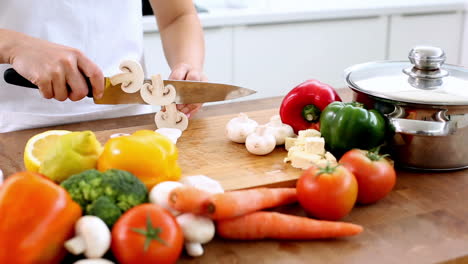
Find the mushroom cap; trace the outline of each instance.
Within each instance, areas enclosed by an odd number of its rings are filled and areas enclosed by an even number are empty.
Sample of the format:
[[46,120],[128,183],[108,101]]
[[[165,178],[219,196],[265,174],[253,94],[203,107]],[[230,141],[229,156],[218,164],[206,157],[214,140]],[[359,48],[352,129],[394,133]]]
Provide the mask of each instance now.
[[75,262],[73,263],[76,264],[113,264],[115,263],[111,261],[106,259],[98,258],[100,259],[82,259]]
[[176,217],[176,219],[182,229],[184,236],[185,240],[191,242],[197,242],[203,244],[208,242],[212,240],[214,236],[215,232],[215,226],[213,222],[210,218],[203,216],[197,215],[190,213],[186,213]]
[[75,230],[76,236],[82,237],[86,244],[86,248],[84,254],[88,258],[99,258],[103,256],[108,250],[110,246],[111,242],[111,234],[109,229],[105,223],[98,217],[90,215],[85,215],[78,220],[75,226]]
[[151,203],[157,204],[168,210],[172,215],[176,216],[181,214],[179,211],[175,210],[170,206],[168,201],[169,193],[175,188],[183,186],[183,184],[179,182],[171,181],[165,181],[158,184],[152,188],[149,194],[149,199]]

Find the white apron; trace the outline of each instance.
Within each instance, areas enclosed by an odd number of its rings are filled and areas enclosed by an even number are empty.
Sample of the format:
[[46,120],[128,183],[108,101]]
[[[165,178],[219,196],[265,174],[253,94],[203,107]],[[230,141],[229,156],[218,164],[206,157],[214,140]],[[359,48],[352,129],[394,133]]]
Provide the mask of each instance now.
[[[49,41],[76,48],[83,52],[102,69],[105,76],[113,75],[119,71],[118,67],[121,61],[127,59],[133,59],[142,62],[143,46],[143,37],[141,21],[142,14],[141,1],[136,0],[0,0],[0,27],[20,32]],[[24,129],[91,120],[141,114],[153,112],[154,107],[139,105],[121,105],[117,106],[95,105],[89,97],[75,103],[69,100],[62,102],[42,98],[37,90],[6,84],[3,79],[3,71],[11,65],[0,65],[0,133]]]

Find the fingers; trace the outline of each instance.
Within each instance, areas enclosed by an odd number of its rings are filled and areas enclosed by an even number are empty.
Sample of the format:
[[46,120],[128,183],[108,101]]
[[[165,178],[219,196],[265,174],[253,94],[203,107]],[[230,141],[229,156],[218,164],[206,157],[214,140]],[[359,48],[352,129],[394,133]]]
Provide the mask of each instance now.
[[102,72],[98,66],[80,52],[78,50],[77,53],[77,57],[78,67],[85,76],[88,77],[92,86],[93,92],[93,96],[98,99],[102,98],[104,91],[104,77]]
[[188,72],[189,72],[190,68],[190,66],[186,64],[180,64],[180,65],[175,67],[173,71],[171,73],[169,77],[169,79],[174,80],[185,80]]
[[59,66],[55,66],[57,67],[53,70],[52,70],[50,74],[52,78],[51,88],[52,88],[54,94],[54,98],[59,101],[65,101],[68,97],[68,93],[66,85],[65,75],[61,67]]
[[52,86],[52,81],[48,80],[43,80],[38,82],[34,81],[32,82],[37,85],[39,89],[39,91],[43,98],[48,99],[50,99],[54,97],[54,92]]
[[83,74],[79,71],[77,67],[72,68],[67,71],[66,79],[71,89],[71,91],[69,95],[70,100],[74,101],[78,101],[82,99],[86,96],[88,92],[88,88],[85,80]]
[[180,104],[176,106],[178,110],[179,111],[187,115],[188,119],[189,118],[198,112],[199,110],[202,106],[202,104]]

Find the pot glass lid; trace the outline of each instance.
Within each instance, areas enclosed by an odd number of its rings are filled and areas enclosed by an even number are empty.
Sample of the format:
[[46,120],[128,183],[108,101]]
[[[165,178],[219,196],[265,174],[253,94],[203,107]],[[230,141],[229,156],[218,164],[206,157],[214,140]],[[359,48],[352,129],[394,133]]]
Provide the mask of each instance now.
[[399,102],[434,105],[468,105],[468,69],[459,66],[451,65],[444,65],[445,58],[445,54],[441,49],[432,47],[416,47],[409,52],[409,62],[401,61],[391,61],[373,62],[355,65],[345,70],[346,82],[350,88],[373,96]]

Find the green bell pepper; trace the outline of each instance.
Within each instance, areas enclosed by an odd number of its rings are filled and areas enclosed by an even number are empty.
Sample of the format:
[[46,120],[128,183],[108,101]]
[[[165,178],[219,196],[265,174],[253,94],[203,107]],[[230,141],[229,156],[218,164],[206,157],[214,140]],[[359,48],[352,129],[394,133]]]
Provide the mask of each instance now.
[[384,117],[376,110],[367,110],[360,104],[355,102],[351,103],[333,102],[327,106],[321,114],[320,119],[320,131],[325,141],[328,150],[337,156],[340,156],[350,149],[357,148],[367,150],[379,146],[384,142],[386,133],[386,123]]

